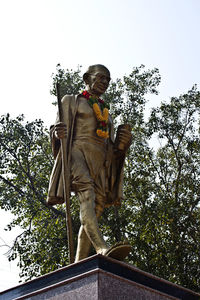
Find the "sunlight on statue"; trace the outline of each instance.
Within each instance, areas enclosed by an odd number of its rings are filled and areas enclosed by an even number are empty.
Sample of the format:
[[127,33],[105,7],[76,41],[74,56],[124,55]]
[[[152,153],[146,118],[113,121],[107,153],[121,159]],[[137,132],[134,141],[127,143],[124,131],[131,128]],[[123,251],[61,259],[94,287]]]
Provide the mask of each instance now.
[[129,124],[119,125],[115,140],[112,120],[109,111],[109,105],[100,98],[108,88],[110,80],[110,72],[104,65],[94,65],[89,67],[83,77],[86,87],[85,91],[78,95],[65,95],[62,100],[63,122],[56,121],[55,125],[51,127],[51,137],[53,153],[55,162],[50,179],[48,195],[47,201],[49,205],[54,205],[64,203],[64,199],[62,169],[62,158],[60,148],[60,140],[66,139],[65,150],[69,166],[70,190],[76,193],[78,197],[80,205],[80,217],[81,225],[78,236],[78,242],[75,260],[77,262],[89,256],[91,245],[95,248],[97,254],[109,256],[116,259],[122,260],[130,253],[130,245],[124,242],[118,243],[110,248],[108,247],[98,226],[98,219],[102,215],[104,208],[114,205],[119,205],[122,197],[123,173],[123,167],[126,153],[131,143],[131,132]]

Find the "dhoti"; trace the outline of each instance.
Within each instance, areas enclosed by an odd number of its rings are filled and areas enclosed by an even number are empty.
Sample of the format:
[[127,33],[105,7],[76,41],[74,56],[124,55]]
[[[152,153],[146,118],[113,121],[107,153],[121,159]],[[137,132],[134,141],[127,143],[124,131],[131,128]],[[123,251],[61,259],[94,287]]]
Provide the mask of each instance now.
[[106,145],[104,142],[98,140],[91,137],[92,138],[83,138],[77,139],[73,142],[71,160],[71,189],[79,195],[79,199],[81,202],[81,196],[82,192],[90,190],[94,191],[95,195],[95,205],[97,210],[103,210],[106,201],[107,183],[106,168],[105,164],[107,156]]

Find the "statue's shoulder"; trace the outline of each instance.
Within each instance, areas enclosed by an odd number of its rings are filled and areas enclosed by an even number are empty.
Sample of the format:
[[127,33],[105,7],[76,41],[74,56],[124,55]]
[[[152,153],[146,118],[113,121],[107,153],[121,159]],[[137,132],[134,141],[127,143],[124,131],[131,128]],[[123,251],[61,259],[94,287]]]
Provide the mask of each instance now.
[[69,102],[74,101],[75,103],[77,96],[78,95],[66,95],[64,96],[63,96],[62,100],[61,100],[63,104],[65,104]]
[[70,111],[70,112],[74,112],[76,111],[78,102],[77,99],[79,95],[65,95],[62,99],[62,101],[61,99],[63,109],[65,114]]

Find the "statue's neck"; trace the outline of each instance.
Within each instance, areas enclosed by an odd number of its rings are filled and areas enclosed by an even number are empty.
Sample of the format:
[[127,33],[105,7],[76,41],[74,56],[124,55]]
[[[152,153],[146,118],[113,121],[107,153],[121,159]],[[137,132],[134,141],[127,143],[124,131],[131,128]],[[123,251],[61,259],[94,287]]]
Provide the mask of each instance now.
[[86,88],[86,90],[92,97],[96,98],[100,98],[101,94],[94,93],[94,92],[89,89],[91,88]]

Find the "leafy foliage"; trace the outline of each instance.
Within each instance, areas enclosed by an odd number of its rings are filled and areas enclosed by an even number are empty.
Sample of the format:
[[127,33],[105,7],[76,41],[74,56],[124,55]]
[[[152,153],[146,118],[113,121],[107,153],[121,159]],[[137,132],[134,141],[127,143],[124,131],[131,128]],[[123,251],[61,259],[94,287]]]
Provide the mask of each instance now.
[[[65,210],[61,207],[57,208],[51,207],[46,204],[49,177],[53,164],[53,160],[47,130],[45,129],[41,120],[37,120],[34,122],[24,122],[24,117],[20,116],[15,119],[11,119],[9,114],[1,117],[0,122],[1,131],[0,138],[0,205],[2,209],[9,210],[15,215],[15,219],[7,226],[7,230],[11,230],[15,225],[20,225],[22,233],[16,239],[9,256],[9,260],[14,260],[18,254],[20,260],[19,264],[21,268],[21,272],[20,276],[25,278],[25,280],[53,270],[65,265],[68,255],[65,224]],[[77,220],[78,216],[73,219]]]
[[[65,95],[74,95],[79,93],[81,89],[85,88],[84,87],[84,83],[80,74],[81,72],[81,66],[78,66],[77,70],[75,71],[67,69],[67,70],[62,69],[60,64],[57,64],[56,69],[56,74],[53,73],[52,76],[53,81],[52,83],[52,87],[50,91],[50,92],[52,95],[56,95],[56,82],[59,82],[60,84],[60,94],[61,98]],[[56,105],[57,101],[52,104]]]
[[[133,250],[127,261],[142,269],[191,289],[198,291],[200,284],[199,280],[200,276],[199,264],[200,258],[200,209],[199,205],[200,197],[200,155],[199,122],[200,94],[195,85],[188,93],[172,99],[169,103],[161,103],[160,107],[152,109],[148,122],[144,120],[144,115],[146,100],[149,93],[158,94],[157,90],[160,80],[158,69],[147,70],[142,66],[133,69],[130,75],[112,82],[104,97],[112,106],[111,111],[117,127],[119,122],[128,123],[132,126],[133,141],[126,160],[125,167],[124,200],[120,209],[112,208],[106,209],[100,221],[101,228],[110,245],[119,240],[126,239],[132,244]],[[15,220],[8,225],[8,229],[20,224],[23,233],[16,240],[9,259],[14,259],[18,254],[20,259],[21,275],[26,280],[68,264],[68,255],[65,224],[65,211],[61,205],[55,208],[47,206],[45,200],[48,187],[48,181],[53,162],[47,132],[40,120],[30,123],[25,123],[23,115],[13,120],[7,115],[0,119],[1,132],[0,139],[1,144],[0,161],[0,204],[1,208],[11,211],[15,216]],[[83,87],[80,68],[76,71],[64,70],[58,65],[56,74],[53,74],[53,82],[51,93],[56,96],[55,85],[57,79],[62,85],[62,94],[78,93]],[[71,203],[74,231],[76,237],[79,227],[79,209],[77,200],[73,195]],[[156,140],[159,145],[151,149],[152,142]]]
[[[159,276],[192,289],[197,290],[199,286],[200,271],[198,266],[198,262],[200,258],[199,246],[200,234],[198,229],[200,220],[199,195],[199,162],[200,158],[199,151],[199,123],[200,94],[194,86],[188,93],[177,98],[172,98],[170,104],[162,103],[160,107],[153,109],[148,122],[141,127],[142,139],[134,141],[128,159],[129,162],[127,166],[125,191],[126,197],[126,208],[124,204],[122,208],[127,214],[127,223],[125,229],[128,239],[132,241],[133,249],[131,257],[133,263],[140,268]],[[151,149],[145,141],[151,138],[156,134],[159,141],[160,146],[157,150]]]

